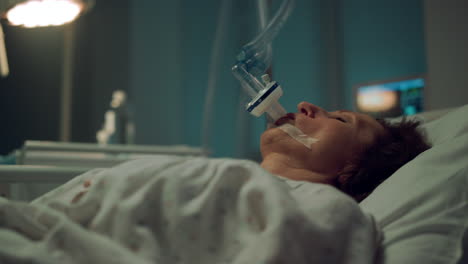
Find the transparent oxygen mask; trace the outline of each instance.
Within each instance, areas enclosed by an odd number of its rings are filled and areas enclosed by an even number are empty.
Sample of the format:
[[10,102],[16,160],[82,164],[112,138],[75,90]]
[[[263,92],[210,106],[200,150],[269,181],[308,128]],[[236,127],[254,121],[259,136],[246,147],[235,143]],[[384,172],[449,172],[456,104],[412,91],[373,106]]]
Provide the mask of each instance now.
[[269,74],[261,75],[265,88],[259,91],[257,95],[246,105],[246,110],[252,114],[257,117],[261,116],[265,112],[272,121],[278,120],[278,119],[286,114],[286,110],[281,106],[278,100],[283,95],[283,91],[280,85],[275,81],[271,81],[269,76]]
[[[274,17],[255,39],[243,46],[241,51],[238,55],[236,64],[232,68],[233,73],[240,82],[244,90],[252,99],[246,106],[246,110],[255,116],[260,117],[263,113],[267,113],[267,118],[274,121],[286,114],[285,109],[279,104],[279,98],[283,95],[283,91],[280,85],[275,81],[270,80],[269,74],[264,74],[269,67],[272,59],[271,43],[287,19],[293,8],[294,4],[294,0],[284,0]],[[261,76],[261,82],[257,77]]]

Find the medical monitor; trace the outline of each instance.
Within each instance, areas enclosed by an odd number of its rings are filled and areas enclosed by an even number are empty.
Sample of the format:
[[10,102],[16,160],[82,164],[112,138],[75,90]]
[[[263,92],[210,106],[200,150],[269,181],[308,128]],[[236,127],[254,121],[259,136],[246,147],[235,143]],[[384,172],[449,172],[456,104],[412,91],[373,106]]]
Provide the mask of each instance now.
[[426,80],[423,74],[395,79],[370,82],[356,85],[353,87],[354,93],[354,106],[356,111],[368,114],[376,118],[396,117],[402,115],[411,115],[423,111],[423,90],[426,84]]

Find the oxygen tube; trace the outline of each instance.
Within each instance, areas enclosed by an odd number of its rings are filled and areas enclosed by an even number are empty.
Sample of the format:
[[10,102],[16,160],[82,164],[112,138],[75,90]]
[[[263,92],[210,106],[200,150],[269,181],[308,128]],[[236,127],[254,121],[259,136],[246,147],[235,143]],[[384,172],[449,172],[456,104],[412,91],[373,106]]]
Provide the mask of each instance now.
[[[269,117],[273,120],[277,120],[286,113],[285,109],[279,104],[278,100],[283,95],[283,91],[280,85],[275,81],[270,80],[270,75],[264,74],[270,65],[272,60],[271,43],[282,27],[293,9],[294,4],[294,0],[284,0],[274,17],[256,38],[242,47],[241,51],[237,56],[237,61],[232,70],[234,75],[240,82],[244,90],[252,99],[246,106],[246,110],[252,114],[258,117],[266,112]],[[262,81],[257,80],[260,75]]]
[[[272,59],[271,43],[278,33],[288,18],[294,6],[294,0],[284,0],[276,14],[270,22],[255,39],[243,46],[240,53],[237,56],[237,61],[232,70],[233,74],[240,82],[244,90],[252,99],[246,106],[246,111],[257,117],[266,112],[268,120],[276,121],[287,113],[278,101],[284,92],[278,82],[271,80],[269,75],[264,73],[270,66]],[[310,149],[312,144],[316,143],[318,139],[310,137],[294,126],[286,123],[278,127],[280,129],[301,144]],[[256,77],[261,75],[261,81]]]

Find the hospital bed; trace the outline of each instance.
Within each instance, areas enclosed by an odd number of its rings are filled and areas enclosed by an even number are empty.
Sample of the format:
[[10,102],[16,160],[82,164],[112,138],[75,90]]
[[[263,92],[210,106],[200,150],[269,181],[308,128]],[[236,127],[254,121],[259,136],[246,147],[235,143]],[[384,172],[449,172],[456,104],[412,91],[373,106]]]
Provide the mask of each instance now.
[[27,140],[20,149],[16,150],[12,156],[13,164],[7,165],[0,165],[0,195],[12,199],[29,201],[67,181],[74,177],[94,168],[108,168],[129,160],[157,155],[200,156],[205,156],[209,153],[202,148],[179,145],[164,146],[146,145],[114,144],[75,143],[65,142],[41,141]]
[[[401,168],[385,181],[370,195],[359,204],[360,208],[365,212],[373,216],[375,223],[382,232],[378,239],[379,248],[375,263],[468,263],[467,255],[468,249],[467,241],[468,211],[468,118],[468,105],[460,107],[428,112],[408,117],[423,121],[421,128],[427,135],[433,147],[423,153]],[[65,171],[71,167],[64,166],[57,175],[36,172],[14,179],[20,181],[34,181],[34,175],[43,175],[41,179],[45,181],[61,179],[67,180],[82,172],[77,170]],[[86,182],[87,177],[91,178],[102,174],[102,171],[90,172],[74,178]],[[231,173],[239,173],[239,177],[249,173],[258,173],[245,168],[237,171],[233,168],[225,170]],[[14,178],[2,173],[0,179],[5,182],[11,182]],[[127,177],[124,172],[119,172],[115,177]],[[171,162],[171,156],[165,156],[161,159]],[[190,198],[191,192],[187,191],[183,196]],[[136,160],[141,160],[140,165],[145,164],[144,158]],[[132,174],[132,168],[128,168],[128,174]],[[208,168],[197,167],[194,171]],[[196,220],[201,216],[194,215]],[[174,155],[174,160],[179,156]],[[83,208],[84,212],[89,209]]]

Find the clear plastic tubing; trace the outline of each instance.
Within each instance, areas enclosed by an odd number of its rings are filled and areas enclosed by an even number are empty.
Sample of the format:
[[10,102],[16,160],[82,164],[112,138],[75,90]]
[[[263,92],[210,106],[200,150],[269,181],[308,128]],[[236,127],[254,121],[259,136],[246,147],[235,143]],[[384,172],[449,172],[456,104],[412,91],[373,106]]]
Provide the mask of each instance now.
[[263,83],[256,78],[261,75],[267,70],[271,63],[272,57],[270,45],[272,41],[278,33],[287,19],[293,8],[294,4],[294,0],[284,0],[279,9],[273,18],[258,36],[250,42],[243,46],[241,51],[238,55],[236,64],[232,68],[233,73],[240,82],[244,90],[253,100],[246,106],[247,110],[256,116],[260,116],[263,112],[267,112],[274,121],[286,113],[283,107],[278,103],[278,99],[283,93],[281,88],[276,81],[269,81],[269,76],[263,77]]

